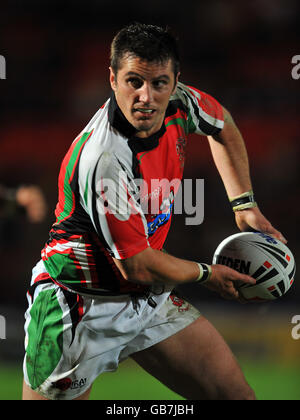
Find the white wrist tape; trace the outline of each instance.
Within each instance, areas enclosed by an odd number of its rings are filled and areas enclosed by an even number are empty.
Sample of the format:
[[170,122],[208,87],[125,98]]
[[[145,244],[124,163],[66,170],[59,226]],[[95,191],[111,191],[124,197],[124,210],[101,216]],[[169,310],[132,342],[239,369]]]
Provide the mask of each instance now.
[[212,270],[211,266],[203,263],[197,263],[197,264],[199,268],[199,276],[196,281],[198,283],[203,284],[207,283],[210,279],[212,274]]
[[255,200],[253,190],[246,192],[238,196],[229,198],[232,208],[234,212],[248,209],[252,208],[257,207],[257,204]]

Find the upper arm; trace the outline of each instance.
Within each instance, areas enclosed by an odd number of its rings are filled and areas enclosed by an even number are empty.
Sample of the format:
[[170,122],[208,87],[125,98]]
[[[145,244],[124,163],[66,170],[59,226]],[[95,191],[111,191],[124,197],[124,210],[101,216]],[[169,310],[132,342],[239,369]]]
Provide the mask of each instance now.
[[222,129],[217,133],[213,135],[208,136],[208,138],[210,142],[214,140],[218,141],[219,143],[223,143],[234,135],[239,134],[239,131],[230,112],[224,107],[222,106],[223,113],[224,119],[224,125]]

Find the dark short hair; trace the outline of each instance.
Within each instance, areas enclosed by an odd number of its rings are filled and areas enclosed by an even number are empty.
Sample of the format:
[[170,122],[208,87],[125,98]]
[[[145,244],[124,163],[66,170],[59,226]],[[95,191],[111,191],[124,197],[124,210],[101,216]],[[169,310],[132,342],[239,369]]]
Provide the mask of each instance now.
[[149,24],[135,23],[121,29],[114,38],[111,47],[111,67],[116,75],[120,67],[122,58],[127,55],[134,56],[146,61],[154,63],[165,63],[171,59],[173,64],[173,69],[175,76],[180,72],[179,55],[177,40],[173,34],[171,34],[169,28],[164,28]]

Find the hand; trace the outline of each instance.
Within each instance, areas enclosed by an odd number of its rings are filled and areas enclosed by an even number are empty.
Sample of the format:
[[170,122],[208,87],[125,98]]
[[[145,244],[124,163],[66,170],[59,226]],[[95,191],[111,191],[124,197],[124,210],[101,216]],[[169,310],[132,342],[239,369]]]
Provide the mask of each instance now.
[[218,265],[212,265],[212,274],[210,280],[203,285],[210,290],[216,292],[221,295],[224,299],[231,300],[237,300],[241,302],[241,303],[245,303],[245,301],[239,293],[237,288],[243,284],[249,284],[253,285],[256,284],[256,280],[250,276],[242,274],[226,266],[217,264]]
[[281,241],[286,244],[288,242],[281,233],[272,226],[270,222],[266,219],[260,211],[258,207],[249,209],[235,212],[236,221],[238,228],[242,231],[257,231],[265,233]]
[[46,216],[47,208],[44,196],[41,190],[36,186],[23,186],[18,189],[16,195],[16,200],[19,205],[25,208],[28,218],[31,223],[39,223],[43,221]]

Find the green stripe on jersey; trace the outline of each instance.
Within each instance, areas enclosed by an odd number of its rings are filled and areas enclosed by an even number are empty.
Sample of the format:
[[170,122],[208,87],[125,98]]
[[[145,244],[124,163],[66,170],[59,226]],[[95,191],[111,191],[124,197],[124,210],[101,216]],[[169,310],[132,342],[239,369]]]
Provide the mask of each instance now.
[[88,207],[88,194],[89,180],[90,168],[89,170],[86,178],[86,182],[84,194],[84,200],[87,207]]
[[77,163],[80,151],[83,145],[88,138],[92,132],[87,132],[89,133],[84,133],[81,137],[77,142],[73,150],[68,163],[67,163],[65,176],[64,183],[64,195],[65,199],[64,208],[62,212],[57,219],[57,224],[63,220],[71,215],[74,205],[74,201],[73,192],[70,185],[71,179],[74,169],[76,163]]
[[30,311],[31,319],[28,328],[28,345],[26,348],[26,366],[28,378],[32,388],[35,389],[42,385],[55,369],[60,361],[63,349],[63,323],[62,319],[63,313],[56,296],[54,289],[41,292],[36,298]]
[[185,133],[187,133],[188,135],[187,125],[186,121],[182,118],[175,118],[171,120],[166,124],[166,128],[167,127],[171,125],[179,125],[184,129]]
[[52,278],[59,281],[63,283],[80,283],[79,272],[74,261],[69,254],[64,254],[58,252],[47,258],[47,259],[43,261],[47,271]]

